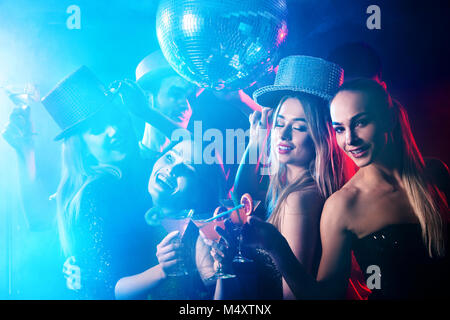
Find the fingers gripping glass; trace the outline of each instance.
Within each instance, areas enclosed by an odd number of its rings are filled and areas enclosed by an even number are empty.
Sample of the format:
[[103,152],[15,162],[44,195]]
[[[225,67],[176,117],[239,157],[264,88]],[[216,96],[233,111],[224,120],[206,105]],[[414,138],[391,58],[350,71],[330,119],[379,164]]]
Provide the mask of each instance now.
[[[222,228],[226,228],[224,223],[226,216],[231,212],[226,208],[221,206],[216,209],[212,218],[204,220],[192,220],[199,229],[202,236],[209,241],[213,241],[218,244],[221,240],[221,236],[217,232],[215,229],[216,225]],[[217,265],[217,269],[211,279],[221,279],[232,278],[236,276],[234,274],[225,272],[222,263],[216,261]]]
[[244,257],[242,254],[242,229],[245,223],[247,223],[248,218],[256,208],[259,205],[260,201],[257,201],[255,205],[252,198],[248,193],[242,195],[240,203],[242,207],[238,209],[238,211],[233,212],[230,217],[236,229],[239,233],[238,238],[238,254],[234,257],[233,262],[241,263],[252,262],[254,260]]
[[[181,246],[183,241],[183,237],[185,233],[187,227],[193,215],[194,211],[192,210],[184,210],[178,213],[178,214],[161,219],[160,223],[167,232],[179,231],[179,236],[175,238],[172,242],[174,245]],[[189,271],[186,266],[185,261],[187,257],[183,256],[181,258],[181,262],[177,266],[177,267],[174,271],[167,274],[169,276],[184,276],[189,274]],[[186,251],[181,251],[186,255]]]
[[3,89],[8,96],[11,101],[17,106],[25,107],[37,102],[40,100],[38,91],[32,84],[28,83],[23,89],[12,88],[11,86],[6,86],[0,85],[0,89]]
[[238,210],[233,212],[230,217],[234,227],[234,230],[238,232],[238,254],[234,257],[233,262],[240,263],[253,262],[253,260],[243,256],[242,251],[242,244],[243,238],[242,231],[244,224],[248,222],[248,217],[254,212],[261,202],[262,201],[256,200],[258,201],[253,201],[252,197],[247,193],[241,196],[239,207],[238,205]]
[[254,210],[253,205],[253,201],[250,195],[247,193],[241,197],[240,203],[242,207],[232,213],[230,217],[235,227],[239,233],[238,238],[238,254],[234,257],[233,262],[242,263],[252,262],[254,261],[243,256],[241,251],[242,243],[242,231],[243,225],[247,222],[248,216],[250,216]]
[[[37,103],[40,99],[38,90],[31,84],[29,83],[22,89],[14,88],[10,86],[6,86],[0,85],[0,89],[2,89],[13,103],[23,111],[19,113],[22,115],[29,118],[30,112],[30,106]],[[31,122],[24,124],[20,126],[22,132],[21,136],[25,138],[29,138],[32,136],[37,135],[33,130]],[[14,114],[18,116],[18,113]]]
[[[259,204],[258,200],[255,206],[252,199],[249,194],[244,194],[241,198],[240,204],[230,209],[223,206],[216,208],[213,217],[205,220],[198,220],[194,221],[203,237],[218,244],[222,238],[215,228],[217,226],[225,230],[225,218],[230,215],[230,219],[233,224],[239,231],[238,244],[238,252],[236,256],[233,260],[233,262],[243,263],[248,262],[252,262],[252,260],[244,257],[241,250],[242,238],[242,226],[246,223],[248,218]],[[225,272],[221,263],[218,263],[218,267],[215,275],[215,279],[219,279],[235,277],[236,276]]]

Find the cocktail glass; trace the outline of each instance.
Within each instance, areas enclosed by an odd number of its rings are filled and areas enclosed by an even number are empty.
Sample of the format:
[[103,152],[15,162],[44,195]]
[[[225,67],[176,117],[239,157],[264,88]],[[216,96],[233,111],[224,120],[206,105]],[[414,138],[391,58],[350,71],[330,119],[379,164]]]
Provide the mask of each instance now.
[[248,218],[254,210],[254,204],[251,196],[247,193],[242,195],[240,203],[244,206],[237,210],[232,212],[230,218],[238,232],[239,233],[238,238],[238,254],[234,257],[233,262],[241,263],[254,262],[251,259],[244,257],[241,250],[242,244],[242,233],[243,225],[247,222]]
[[0,85],[0,89],[2,89],[7,94],[9,98],[15,105],[20,107],[25,108],[36,102],[40,100],[39,98],[39,94],[36,88],[32,84],[28,83],[22,90],[17,87],[7,86]]
[[[203,238],[209,241],[219,243],[221,236],[216,232],[215,227],[218,226],[225,229],[224,221],[226,217],[220,217],[216,219],[212,218],[204,220],[192,220],[199,229],[199,231]],[[222,263],[217,262],[217,269],[214,274],[212,278],[217,279],[222,279],[233,278],[237,276],[231,273],[227,273],[224,269]],[[228,208],[220,206],[214,211],[214,216],[218,216],[220,213],[224,213]]]
[[[181,245],[187,227],[193,215],[194,210],[184,210],[175,214],[162,218],[160,222],[161,226],[168,232],[179,231],[179,235],[172,242],[172,243]],[[188,275],[189,273],[184,262],[181,262],[176,270],[166,275],[170,276],[181,276]]]

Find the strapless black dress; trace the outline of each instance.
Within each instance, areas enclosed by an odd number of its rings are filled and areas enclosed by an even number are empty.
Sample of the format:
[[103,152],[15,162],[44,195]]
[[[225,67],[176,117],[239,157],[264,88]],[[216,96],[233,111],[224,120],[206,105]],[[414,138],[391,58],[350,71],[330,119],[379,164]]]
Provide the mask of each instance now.
[[[398,224],[388,226],[378,231],[359,239],[355,237],[352,245],[356,259],[366,277],[372,285],[371,293],[368,299],[445,299],[450,297],[449,255],[443,258],[430,258],[422,240],[420,224]],[[377,266],[381,275],[379,288],[375,288],[376,282],[373,277],[369,279],[375,272]]]

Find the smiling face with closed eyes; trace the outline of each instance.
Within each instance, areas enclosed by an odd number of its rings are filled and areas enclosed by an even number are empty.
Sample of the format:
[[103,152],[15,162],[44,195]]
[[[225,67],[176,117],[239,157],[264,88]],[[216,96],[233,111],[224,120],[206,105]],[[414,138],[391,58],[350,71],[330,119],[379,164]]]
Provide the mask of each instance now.
[[279,162],[288,165],[303,167],[307,167],[315,155],[315,150],[313,141],[309,132],[303,106],[299,99],[294,97],[290,97],[282,102],[278,114],[275,114],[276,117],[272,131],[272,147],[275,152],[276,157]]

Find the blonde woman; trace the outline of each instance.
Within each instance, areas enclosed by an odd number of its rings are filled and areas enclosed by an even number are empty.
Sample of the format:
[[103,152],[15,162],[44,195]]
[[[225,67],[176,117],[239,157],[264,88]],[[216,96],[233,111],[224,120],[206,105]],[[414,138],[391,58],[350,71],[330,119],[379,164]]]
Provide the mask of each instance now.
[[[319,225],[323,204],[328,197],[342,186],[344,180],[343,159],[333,137],[328,107],[328,102],[343,80],[343,70],[338,66],[318,58],[303,56],[291,56],[281,60],[275,83],[275,85],[264,87],[256,91],[254,95],[255,101],[265,107],[261,114],[254,114],[251,119],[253,133],[244,159],[238,172],[234,190],[237,195],[248,191],[258,199],[258,178],[255,172],[255,164],[248,163],[252,149],[261,148],[264,136],[256,134],[262,132],[274,107],[275,109],[270,134],[270,173],[269,184],[266,190],[266,204],[268,221],[275,226],[287,241],[296,258],[303,263],[311,276],[315,277],[321,253],[319,231]],[[287,283],[283,280],[283,298],[290,299],[295,297]]]
[[308,274],[306,266],[296,259],[287,242],[272,226],[257,219],[251,219],[245,233],[247,240],[255,245],[264,247],[269,251],[296,298],[343,298],[349,274],[352,250],[367,279],[368,284],[372,291],[370,299],[444,298],[449,284],[446,229],[448,217],[448,206],[443,196],[426,173],[422,157],[415,143],[405,112],[393,103],[385,89],[373,80],[361,79],[344,84],[331,102],[331,116],[338,144],[360,169],[345,186],[326,201],[321,218],[321,233],[322,255],[316,279]]

